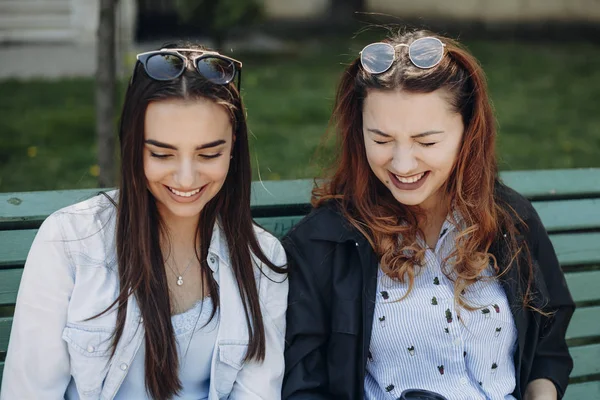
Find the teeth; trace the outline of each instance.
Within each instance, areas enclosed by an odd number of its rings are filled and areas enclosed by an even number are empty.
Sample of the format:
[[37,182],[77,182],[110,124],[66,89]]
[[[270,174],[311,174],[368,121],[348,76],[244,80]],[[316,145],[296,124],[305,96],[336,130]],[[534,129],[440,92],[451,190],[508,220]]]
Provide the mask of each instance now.
[[410,183],[414,183],[418,181],[423,177],[425,173],[423,173],[409,177],[402,177],[398,175],[395,175],[396,177],[400,182],[409,184]]
[[197,189],[189,192],[182,192],[175,189],[169,187],[169,190],[173,193],[179,196],[184,197],[190,197],[196,194],[200,191],[200,188]]

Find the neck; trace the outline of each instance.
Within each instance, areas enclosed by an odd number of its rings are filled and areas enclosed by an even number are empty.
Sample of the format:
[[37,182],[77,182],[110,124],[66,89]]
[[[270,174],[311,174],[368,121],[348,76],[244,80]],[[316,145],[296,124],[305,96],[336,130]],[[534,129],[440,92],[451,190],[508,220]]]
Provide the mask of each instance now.
[[434,248],[440,231],[449,211],[449,200],[439,192],[437,195],[430,198],[425,202],[419,206],[421,212],[417,217],[419,227],[425,236],[425,239],[429,246],[429,247]]
[[199,222],[197,217],[179,217],[171,215],[168,216],[160,215],[166,228],[166,234],[170,235],[168,241],[173,249],[188,249],[184,252],[190,251],[193,249],[197,248],[198,244],[197,231]]

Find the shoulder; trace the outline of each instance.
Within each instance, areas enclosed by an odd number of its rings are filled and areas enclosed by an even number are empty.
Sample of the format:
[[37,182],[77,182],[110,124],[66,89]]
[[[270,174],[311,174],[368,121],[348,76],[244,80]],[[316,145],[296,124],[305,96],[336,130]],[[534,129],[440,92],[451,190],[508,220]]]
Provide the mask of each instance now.
[[116,217],[116,199],[118,196],[118,191],[112,191],[101,193],[88,199],[63,208],[55,212],[48,217],[49,221],[54,224],[59,224],[64,231],[67,239],[71,236],[75,236],[73,239],[82,237],[94,230],[96,231],[100,228],[104,228],[108,222]]
[[514,223],[521,235],[525,237],[534,252],[540,242],[546,240],[548,235],[541,219],[533,205],[528,199],[511,188],[501,183],[497,183],[495,196],[498,202],[512,217]]
[[282,240],[285,246],[289,243],[301,243],[306,241],[319,240],[324,240],[337,241],[354,233],[354,229],[344,216],[338,204],[332,201],[318,207],[313,208],[305,217],[292,227]]
[[73,263],[83,260],[100,263],[104,265],[112,264],[114,260],[115,246],[115,233],[117,209],[114,204],[107,196],[113,199],[117,197],[117,191],[112,191],[105,194],[100,194],[88,199],[63,208],[50,215],[44,222],[40,228],[38,235],[45,239],[58,239],[63,247],[63,251],[71,257]]
[[[272,234],[261,227],[254,224],[254,232],[262,252],[267,259],[273,264],[278,267],[287,268],[287,259],[286,254],[280,241]],[[258,267],[256,271],[256,277],[258,281],[262,280],[266,277],[268,281],[275,283],[282,282],[285,278],[286,275],[273,270],[262,262],[255,254],[252,254],[256,266]]]
[[516,225],[523,223],[531,230],[531,228],[538,229],[543,225],[538,214],[529,199],[528,199],[513,189],[498,181],[495,188],[495,195],[497,203],[511,215]]
[[277,265],[276,260],[279,256],[279,254],[282,250],[282,246],[280,241],[275,236],[258,225],[253,225],[254,232],[260,247],[263,253],[269,260]]

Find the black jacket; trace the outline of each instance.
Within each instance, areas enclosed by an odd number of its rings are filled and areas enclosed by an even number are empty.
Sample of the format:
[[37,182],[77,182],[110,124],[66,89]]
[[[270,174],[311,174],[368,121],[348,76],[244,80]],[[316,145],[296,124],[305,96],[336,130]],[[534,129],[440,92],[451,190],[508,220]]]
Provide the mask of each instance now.
[[[334,205],[329,204],[315,209],[292,229],[283,239],[290,267],[290,286],[287,316],[286,368],[283,389],[283,399],[330,399],[357,400],[363,398],[365,370],[374,314],[378,258],[364,236],[351,226]],[[529,201],[505,185],[497,184],[496,195],[500,202],[513,208],[526,225],[521,227],[517,217],[515,223],[522,234],[518,239],[527,241],[534,263],[535,275],[533,305],[554,313],[549,317],[522,307],[522,291],[524,276],[514,267],[500,278],[510,304],[518,333],[518,342],[514,358],[516,378],[515,398],[521,399],[529,382],[539,378],[547,378],[555,383],[560,399],[564,393],[573,364],[565,340],[566,330],[575,307],[551,243],[539,217]],[[495,255],[502,270],[510,261],[503,235],[501,231],[489,252]]]

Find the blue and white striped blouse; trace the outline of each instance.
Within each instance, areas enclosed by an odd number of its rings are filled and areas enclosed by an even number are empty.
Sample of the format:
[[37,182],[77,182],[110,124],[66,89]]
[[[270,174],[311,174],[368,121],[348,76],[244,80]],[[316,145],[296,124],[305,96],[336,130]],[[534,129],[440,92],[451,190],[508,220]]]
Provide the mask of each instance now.
[[[517,332],[504,290],[496,279],[483,279],[468,287],[464,295],[469,304],[480,308],[473,311],[459,310],[454,301],[453,282],[444,275],[441,263],[454,249],[456,236],[459,232],[448,218],[442,226],[441,234],[434,250],[426,249],[425,265],[416,276],[412,291],[404,300],[398,301],[407,291],[408,283],[403,284],[389,278],[380,270],[378,274],[378,288],[365,384],[365,400],[396,400],[405,389],[414,388],[430,390],[441,394],[450,399],[515,399],[511,394],[516,385],[513,355],[516,345]],[[491,277],[494,273],[491,267],[482,274]]]

